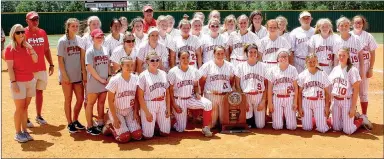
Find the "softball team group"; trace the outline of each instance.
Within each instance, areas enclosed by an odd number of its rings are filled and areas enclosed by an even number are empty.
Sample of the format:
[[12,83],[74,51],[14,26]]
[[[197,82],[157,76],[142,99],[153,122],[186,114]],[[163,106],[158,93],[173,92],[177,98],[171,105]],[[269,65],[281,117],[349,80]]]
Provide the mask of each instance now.
[[[212,136],[211,128],[220,128],[225,94],[235,91],[246,94],[246,115],[248,127],[263,128],[271,116],[273,129],[296,129],[298,119],[302,124],[302,128],[309,131],[313,129],[323,133],[331,129],[349,134],[353,133],[362,125],[368,129],[373,129],[367,117],[368,97],[368,80],[373,74],[372,70],[374,63],[377,45],[372,35],[365,31],[368,24],[365,18],[359,14],[351,20],[343,16],[335,22],[339,35],[333,33],[333,23],[327,18],[319,19],[314,28],[310,26],[312,19],[311,14],[306,11],[301,12],[298,19],[301,25],[291,32],[287,31],[287,19],[281,16],[268,20],[263,27],[263,14],[259,11],[252,12],[249,17],[243,14],[236,18],[234,15],[227,16],[221,26],[220,13],[214,9],[209,15],[208,24],[204,26],[205,16],[197,11],[191,21],[184,19],[180,21],[177,29],[173,28],[175,22],[173,16],[159,16],[151,27],[146,27],[148,22],[139,17],[132,20],[130,25],[132,32],[127,31],[128,23],[127,18],[113,19],[109,25],[111,33],[106,37],[101,28],[101,20],[96,16],[92,16],[87,19],[87,27],[82,36],[78,36],[80,22],[75,18],[69,18],[65,24],[65,35],[59,39],[57,48],[59,79],[65,97],[64,108],[70,133],[75,133],[82,129],[91,135],[112,134],[117,141],[123,143],[132,140],[150,139],[156,134],[167,137],[172,129],[181,133],[187,128],[188,109],[203,109],[202,132],[204,136]],[[10,30],[11,44],[5,48],[5,57],[10,78],[12,96],[16,106],[15,118],[16,140],[20,142],[26,142],[33,139],[27,131],[27,109],[32,97],[36,95],[40,80],[46,83],[47,73],[43,72],[40,76],[30,67],[40,62],[45,64],[44,55],[53,69],[52,59],[35,48],[42,45],[49,47],[46,33],[41,29],[37,28],[43,38],[44,44],[36,44],[34,40],[29,40],[27,29],[17,23]],[[85,107],[86,127],[77,121],[83,102]],[[37,12],[29,12],[26,21],[38,21]],[[361,116],[356,110],[359,96],[362,112]],[[74,93],[76,102],[73,111],[70,104]],[[153,13],[152,8],[144,8],[144,14]],[[94,104],[97,108],[97,115],[93,115]],[[110,109],[105,113],[105,101]]]

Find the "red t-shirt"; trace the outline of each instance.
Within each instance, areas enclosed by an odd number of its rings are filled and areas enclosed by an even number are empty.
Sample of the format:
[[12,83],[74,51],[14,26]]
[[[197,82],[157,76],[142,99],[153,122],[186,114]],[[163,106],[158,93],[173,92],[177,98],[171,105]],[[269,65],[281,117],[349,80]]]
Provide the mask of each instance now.
[[21,82],[29,81],[33,79],[34,78],[33,71],[31,66],[34,65],[31,55],[29,53],[26,48],[18,46],[14,49],[11,50],[11,46],[10,45],[6,47],[5,52],[5,59],[8,60],[13,60],[13,68],[15,76],[15,80]]
[[145,33],[149,32],[148,31],[151,26],[156,26],[156,20],[155,19],[151,19],[153,20],[149,23],[148,23],[144,20],[143,32]]
[[38,62],[34,64],[33,65],[33,72],[44,71],[46,70],[45,55],[45,50],[48,49],[49,49],[49,45],[48,38],[46,32],[42,29],[39,28],[38,30],[33,32],[30,29],[29,31],[29,27],[26,27],[25,30],[25,34],[27,42],[33,47],[38,56]]

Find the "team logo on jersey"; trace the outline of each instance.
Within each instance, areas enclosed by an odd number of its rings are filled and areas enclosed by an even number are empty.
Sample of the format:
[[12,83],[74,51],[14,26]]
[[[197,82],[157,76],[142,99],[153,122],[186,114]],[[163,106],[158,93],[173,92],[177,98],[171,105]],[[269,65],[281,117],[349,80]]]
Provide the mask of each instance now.
[[150,91],[151,92],[158,88],[162,88],[161,87],[165,88],[165,83],[161,82],[158,82],[154,84],[149,87]]
[[191,80],[186,80],[179,82],[175,85],[179,88],[189,85],[193,85],[193,81]]
[[316,48],[315,51],[317,53],[323,51],[328,51],[333,52],[333,47],[331,46],[320,46]]
[[97,66],[103,64],[108,64],[109,59],[108,56],[95,56],[94,59],[94,64]]
[[278,79],[273,83],[276,85],[283,83],[292,83],[293,81],[293,79],[288,77],[283,77]]
[[269,54],[274,53],[280,48],[271,48],[267,49],[265,51],[264,50],[265,54]]
[[239,48],[243,48],[243,43],[237,43],[233,45],[233,50]]
[[259,75],[260,74],[250,73],[248,74],[247,74],[244,76],[244,80],[255,79],[257,79],[259,81],[264,81],[264,77]]
[[80,53],[81,48],[77,46],[68,46],[70,47],[66,47],[68,48],[66,49],[69,57],[70,56],[77,54],[81,54]]
[[322,82],[316,81],[311,81],[304,84],[304,89],[310,88],[311,87],[315,87],[324,88],[324,84],[320,83]]
[[44,38],[40,37],[41,38],[29,38],[28,37],[27,42],[33,46],[43,46],[45,41]]
[[128,96],[135,96],[136,95],[136,91],[126,91],[118,93],[117,98],[120,98]]
[[339,78],[335,78],[333,81],[333,83],[339,83],[345,86],[347,86],[347,81],[345,79],[338,77]]
[[223,80],[229,80],[229,76],[221,74],[218,75],[210,76],[210,81]]
[[300,39],[296,39],[298,45],[299,44],[300,44],[307,41],[308,38],[302,38]]
[[208,52],[214,50],[215,46],[216,47],[221,45],[210,45],[212,46],[205,47],[203,51],[204,52]]

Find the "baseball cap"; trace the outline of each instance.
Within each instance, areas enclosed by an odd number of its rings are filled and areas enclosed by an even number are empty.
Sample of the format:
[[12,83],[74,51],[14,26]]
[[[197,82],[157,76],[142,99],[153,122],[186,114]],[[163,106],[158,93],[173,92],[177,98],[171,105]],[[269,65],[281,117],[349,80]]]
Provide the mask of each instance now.
[[104,34],[102,30],[100,29],[96,29],[92,31],[91,34],[92,37],[97,37],[104,36]]
[[33,19],[35,17],[39,17],[37,12],[33,11],[30,12],[29,11],[26,15],[26,18],[29,19]]
[[157,31],[155,32],[159,32],[160,31],[156,28],[158,27],[151,27],[148,32],[148,35],[152,34],[150,33]]
[[309,12],[305,11],[304,10],[301,14],[300,12],[299,18],[301,19],[303,17],[307,16],[311,17],[311,14]]
[[143,11],[146,12],[148,10],[152,10],[153,12],[153,9],[151,5],[147,5],[143,7]]

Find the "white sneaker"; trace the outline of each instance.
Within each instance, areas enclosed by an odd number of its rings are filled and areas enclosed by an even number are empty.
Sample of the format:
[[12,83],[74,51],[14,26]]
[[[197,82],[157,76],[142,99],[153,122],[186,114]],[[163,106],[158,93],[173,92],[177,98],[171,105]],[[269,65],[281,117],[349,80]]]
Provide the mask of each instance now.
[[40,116],[37,116],[36,118],[36,122],[41,125],[44,125],[48,123]]
[[202,129],[202,133],[206,136],[204,137],[209,137],[213,136],[213,133],[211,132],[209,127],[207,126],[206,126]]
[[371,122],[369,121],[367,116],[363,114],[358,117],[363,119],[363,124],[362,124],[364,128],[368,130],[372,130],[373,128],[373,126]]
[[35,126],[29,121],[31,120],[27,119],[27,127],[29,128],[33,128]]

